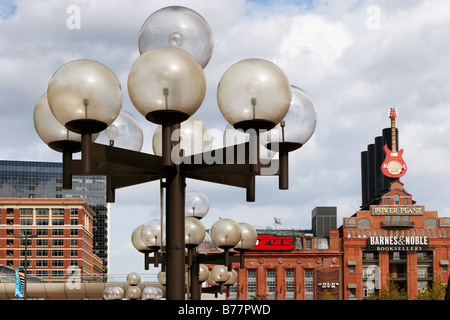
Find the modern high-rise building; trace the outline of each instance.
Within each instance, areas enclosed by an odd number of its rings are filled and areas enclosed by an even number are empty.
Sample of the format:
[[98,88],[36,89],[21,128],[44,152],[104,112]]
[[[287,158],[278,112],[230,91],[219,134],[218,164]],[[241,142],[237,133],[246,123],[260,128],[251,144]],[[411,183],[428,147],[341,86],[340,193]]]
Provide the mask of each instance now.
[[93,229],[94,239],[94,244],[93,253],[102,259],[105,273],[108,273],[108,227],[109,207],[106,200],[106,176],[73,176],[71,190],[63,190],[62,183],[62,163],[52,162],[41,162],[0,160],[0,198],[38,198],[83,199],[91,208],[95,213],[95,217]]

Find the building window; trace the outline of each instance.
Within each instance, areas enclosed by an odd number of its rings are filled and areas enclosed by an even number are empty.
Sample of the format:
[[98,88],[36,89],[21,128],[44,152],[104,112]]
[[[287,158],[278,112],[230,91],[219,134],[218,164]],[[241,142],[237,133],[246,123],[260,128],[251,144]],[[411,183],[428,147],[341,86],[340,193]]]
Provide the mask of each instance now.
[[62,208],[53,208],[52,211],[52,216],[64,216],[64,209]]
[[12,208],[7,208],[7,215],[14,215],[14,209]]
[[36,235],[39,236],[48,236],[48,229],[37,229],[36,231]]
[[[36,257],[48,257],[48,250],[36,250]],[[35,260],[38,261],[48,261],[46,260]],[[43,266],[45,265],[40,265]],[[46,264],[45,266],[47,266]]]
[[312,269],[305,269],[304,281],[305,289],[305,300],[314,300],[314,270]]
[[400,197],[397,193],[394,197],[394,204],[396,205],[400,205]]
[[64,270],[52,270],[52,277],[64,277]]
[[20,246],[23,246],[24,247],[26,242],[27,246],[31,246],[32,245],[32,241],[31,239],[27,239],[27,241],[24,240],[26,239],[20,239]]
[[20,215],[27,216],[32,216],[33,214],[33,209],[31,208],[21,208],[20,211]]
[[71,219],[70,220],[70,224],[73,225],[78,225],[78,219],[77,218],[73,218]]
[[285,272],[285,283],[286,287],[285,289],[286,295],[285,299],[288,300],[294,300],[295,298],[295,269],[286,269]]
[[41,247],[43,246],[48,247],[48,239],[36,239],[36,246],[40,246]]
[[73,236],[78,236],[78,229],[71,229],[70,231],[70,235]]
[[52,250],[52,256],[55,257],[63,257],[64,255],[64,250]]
[[349,288],[348,291],[349,295],[348,293],[348,299],[351,300],[355,300],[356,298],[356,288]]
[[32,225],[33,219],[25,218],[24,219],[20,219],[20,225]]
[[312,249],[312,239],[310,238],[306,238],[305,241],[305,249]]
[[46,270],[37,270],[36,272],[36,276],[39,277],[48,277],[48,271]]
[[266,292],[267,296],[267,300],[275,300],[276,290],[276,270],[274,269],[268,269],[266,272],[266,286],[267,290]]
[[78,215],[78,208],[71,208],[70,211],[70,215],[74,216],[73,215],[79,216]]
[[64,260],[52,260],[52,267],[64,267]]
[[53,239],[52,242],[52,246],[64,246],[64,239]]
[[251,300],[256,299],[256,285],[257,287],[256,270],[254,269],[248,269],[247,272],[247,289],[248,299]]
[[64,236],[64,229],[52,229],[52,236]]
[[36,219],[36,225],[40,226],[44,225],[48,225],[49,224],[49,220],[47,219]]
[[64,219],[52,219],[52,225],[64,225]]
[[49,210],[48,208],[39,208],[37,209],[36,210],[36,215],[39,216],[48,216]]

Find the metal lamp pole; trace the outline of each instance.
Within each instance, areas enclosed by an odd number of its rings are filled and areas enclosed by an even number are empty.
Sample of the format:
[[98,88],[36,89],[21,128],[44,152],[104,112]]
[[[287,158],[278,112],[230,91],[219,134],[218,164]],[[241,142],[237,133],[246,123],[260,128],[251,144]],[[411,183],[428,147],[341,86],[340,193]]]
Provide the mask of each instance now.
[[[128,79],[128,92],[134,106],[148,120],[162,126],[162,155],[155,155],[122,148],[113,143],[106,145],[93,142],[95,135],[112,125],[122,109],[122,89],[119,81],[112,71],[102,64],[91,60],[75,60],[64,65],[54,74],[49,83],[47,92],[39,101],[35,108],[34,123],[40,137],[50,148],[63,153],[63,189],[70,189],[72,175],[107,175],[107,202],[114,202],[116,189],[153,181],[165,179],[166,197],[166,244],[167,300],[181,300],[185,298],[185,245],[184,232],[185,186],[188,178],[246,189],[246,201],[255,202],[255,177],[259,175],[278,176],[280,189],[287,189],[288,153],[301,146],[313,133],[316,119],[312,103],[310,109],[315,117],[289,120],[287,113],[292,106],[293,96],[290,84],[284,72],[272,63],[262,59],[245,59],[231,66],[222,77],[217,90],[218,105],[223,116],[233,127],[250,133],[250,142],[184,156],[175,153],[173,132],[195,113],[205,98],[206,82],[203,71],[212,53],[212,34],[203,18],[190,9],[176,6],[161,9],[149,17],[143,27],[141,37],[152,17],[167,14],[163,20],[157,19],[150,29],[166,32],[168,36],[159,37],[170,42],[143,51],[131,68]],[[272,159],[268,165],[260,164],[259,157],[260,130],[272,130],[283,120],[283,140],[274,140],[271,133],[269,143],[276,151],[281,150],[280,161]],[[191,40],[179,33],[177,23],[185,24],[192,16],[197,25],[205,36]],[[285,135],[290,129],[307,128],[302,143],[292,148],[291,137]],[[202,60],[181,49],[192,40],[195,47],[204,47],[208,49]],[[72,160],[72,153],[81,151],[81,160]],[[203,42],[209,44],[205,46],[197,46]]]
[[27,267],[28,255],[27,251],[28,247],[28,239],[38,238],[37,237],[37,235],[17,235],[19,236],[15,236],[15,238],[22,239],[24,239],[25,243],[24,264],[24,286],[23,290],[24,300],[28,299],[27,298],[27,273],[28,269]]

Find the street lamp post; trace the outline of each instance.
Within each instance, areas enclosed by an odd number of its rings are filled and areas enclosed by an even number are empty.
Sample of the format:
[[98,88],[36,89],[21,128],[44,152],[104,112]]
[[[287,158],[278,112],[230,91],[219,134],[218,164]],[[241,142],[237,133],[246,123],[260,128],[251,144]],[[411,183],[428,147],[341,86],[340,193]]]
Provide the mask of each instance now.
[[28,239],[32,239],[37,238],[37,235],[30,235],[25,234],[21,235],[18,235],[14,237],[18,239],[24,240],[24,279],[23,296],[24,300],[27,300],[27,281],[28,261]]
[[[184,300],[185,230],[184,210],[186,182],[188,178],[223,184],[246,189],[247,201],[255,201],[255,176],[260,175],[279,175],[283,190],[287,188],[287,151],[280,155],[280,161],[272,160],[269,170],[259,163],[259,146],[261,141],[275,150],[277,145],[285,146],[285,139],[273,144],[275,132],[264,138],[259,131],[272,129],[283,120],[292,106],[292,91],[286,75],[274,63],[261,59],[247,59],[235,64],[225,72],[218,86],[217,97],[219,108],[225,119],[235,128],[250,133],[250,140],[242,144],[186,155],[176,149],[179,140],[172,141],[181,124],[195,113],[202,103],[205,95],[206,82],[203,70],[212,55],[212,35],[208,25],[200,15],[187,8],[175,6],[161,9],[150,16],[141,29],[139,41],[140,55],[131,68],[128,79],[128,92],[133,105],[148,120],[162,126],[162,152],[161,156],[118,147],[113,143],[106,145],[93,142],[98,134],[112,124],[120,115],[122,103],[122,89],[119,81],[112,71],[102,64],[95,61],[82,59],[69,62],[56,71],[49,83],[48,90],[36,106],[34,122],[39,135],[51,148],[63,153],[63,188],[70,189],[72,175],[107,175],[107,202],[113,202],[116,189],[147,182],[166,179],[163,184],[166,189],[166,244],[167,300]],[[310,128],[310,119],[303,118],[301,122],[292,124],[286,120],[283,130],[287,132],[291,126]],[[81,160],[72,160],[72,154],[81,150]],[[59,124],[58,130],[46,123]],[[314,126],[308,133],[311,137],[315,126],[315,117]],[[46,112],[38,112],[42,108]]]

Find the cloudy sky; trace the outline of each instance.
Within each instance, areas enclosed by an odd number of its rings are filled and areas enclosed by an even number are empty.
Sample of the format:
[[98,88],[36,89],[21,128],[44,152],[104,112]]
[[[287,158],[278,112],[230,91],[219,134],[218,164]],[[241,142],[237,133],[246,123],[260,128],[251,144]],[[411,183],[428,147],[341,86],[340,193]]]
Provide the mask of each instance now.
[[[280,192],[276,178],[257,177],[256,203],[245,203],[245,190],[188,180],[187,191],[202,191],[209,197],[211,209],[203,223],[208,227],[221,216],[260,226],[273,226],[273,217],[280,218],[285,228],[311,228],[311,211],[317,206],[337,206],[339,227],[343,218],[354,214],[361,205],[360,154],[390,123],[387,110],[394,105],[398,110],[397,127],[400,132],[399,140],[409,170],[401,180],[417,202],[429,210],[437,210],[440,216],[450,216],[447,202],[450,186],[446,183],[450,176],[449,132],[450,116],[450,41],[447,34],[450,29],[450,2],[446,0],[360,0],[251,0],[193,0],[177,1],[155,0],[52,1],[36,0],[0,0],[0,160],[61,161],[61,155],[47,147],[36,134],[33,123],[33,112],[36,102],[46,90],[50,78],[59,67],[72,60],[83,58],[96,60],[106,65],[118,76],[123,88],[123,107],[137,118],[144,132],[143,152],[152,153],[151,139],[156,126],[146,121],[133,107],[126,90],[128,74],[132,65],[139,55],[137,42],[140,28],[148,16],[160,8],[171,5],[183,5],[196,11],[208,21],[214,35],[215,46],[212,58],[205,70],[207,91],[203,105],[195,115],[210,128],[224,130],[227,124],[217,108],[216,89],[221,76],[234,62],[253,57],[267,59],[282,68],[292,84],[304,89],[313,99],[318,117],[316,130],[309,143],[290,155],[290,190]],[[133,271],[143,273],[143,258],[131,245],[130,237],[134,228],[150,219],[159,217],[159,183],[155,182],[116,191],[116,203],[111,204],[111,274],[126,274]]]

